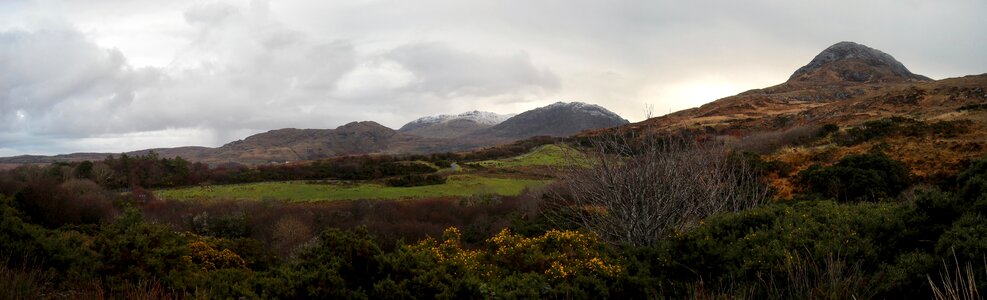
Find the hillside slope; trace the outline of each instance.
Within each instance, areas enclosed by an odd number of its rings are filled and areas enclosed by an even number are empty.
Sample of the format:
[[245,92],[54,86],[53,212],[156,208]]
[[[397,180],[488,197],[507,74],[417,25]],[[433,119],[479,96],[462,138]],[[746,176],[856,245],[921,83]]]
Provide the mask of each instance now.
[[[693,134],[712,136],[720,140],[783,144],[784,135],[829,124],[837,125],[844,136],[877,120],[896,126],[910,126],[911,122],[924,126],[920,134],[892,134],[861,143],[847,143],[832,139],[822,139],[817,143],[782,149],[767,154],[766,158],[782,161],[790,167],[777,186],[790,187],[798,172],[813,163],[831,163],[846,154],[867,152],[876,148],[905,163],[917,178],[940,178],[955,173],[965,162],[987,154],[987,74],[937,80],[914,74],[889,55],[862,45],[843,42],[826,49],[809,63],[792,74],[788,81],[772,87],[752,90],[711,102],[704,105],[608,130],[599,130],[583,133],[583,138],[618,132],[640,136]],[[889,121],[893,117],[906,122]]]

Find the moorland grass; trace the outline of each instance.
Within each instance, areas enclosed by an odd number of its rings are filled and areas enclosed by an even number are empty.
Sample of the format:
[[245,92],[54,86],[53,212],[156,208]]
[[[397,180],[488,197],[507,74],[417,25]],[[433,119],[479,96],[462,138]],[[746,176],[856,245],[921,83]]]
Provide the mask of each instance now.
[[551,144],[538,147],[527,153],[514,157],[504,159],[480,161],[474,164],[489,168],[508,168],[534,166],[541,166],[562,167],[574,162],[579,165],[588,164],[584,154],[568,146],[563,146]]
[[240,199],[253,200],[272,199],[294,201],[321,201],[367,199],[393,199],[447,197],[463,197],[481,194],[495,194],[507,196],[515,196],[521,194],[524,189],[547,185],[551,181],[545,180],[514,179],[483,177],[472,175],[452,175],[445,184],[410,187],[391,187],[376,183],[327,183],[313,184],[302,181],[270,182],[194,187],[160,190],[155,192],[155,196],[161,199],[186,200],[211,199]]

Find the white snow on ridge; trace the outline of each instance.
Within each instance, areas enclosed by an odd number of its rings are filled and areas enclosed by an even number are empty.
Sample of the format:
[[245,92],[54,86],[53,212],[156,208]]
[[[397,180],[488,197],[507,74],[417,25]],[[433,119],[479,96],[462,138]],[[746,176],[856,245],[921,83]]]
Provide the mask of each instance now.
[[470,111],[455,115],[449,115],[427,116],[420,118],[408,123],[408,124],[403,127],[417,127],[434,124],[438,124],[461,119],[470,120],[478,123],[492,126],[500,123],[516,114],[499,114],[491,112],[477,111]]
[[603,107],[598,105],[585,103],[581,102],[572,102],[566,103],[560,101],[544,107],[538,109],[547,109],[561,107],[567,107],[573,110],[581,111],[594,116],[605,117],[609,117],[619,119],[623,119],[618,115],[610,111]]

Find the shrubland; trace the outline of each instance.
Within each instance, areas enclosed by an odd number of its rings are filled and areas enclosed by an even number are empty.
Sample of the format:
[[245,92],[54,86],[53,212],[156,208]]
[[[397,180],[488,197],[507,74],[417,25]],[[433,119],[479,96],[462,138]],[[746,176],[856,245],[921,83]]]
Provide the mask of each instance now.
[[[157,175],[133,174],[138,184],[121,193],[118,177],[104,175],[103,162],[22,168],[0,174],[0,291],[3,298],[422,298],[732,298],[755,299],[825,298],[913,298],[947,294],[946,290],[977,291],[973,284],[987,281],[984,259],[987,246],[987,157],[967,161],[954,173],[933,182],[914,175],[906,163],[880,146],[860,151],[861,145],[873,145],[893,136],[944,134],[909,121],[892,120],[893,127],[871,124],[859,130],[826,127],[759,137],[786,140],[769,154],[744,153],[712,139],[693,136],[662,138],[626,136],[603,141],[581,140],[570,145],[587,155],[555,165],[556,183],[512,197],[479,191],[469,195],[398,200],[356,200],[296,203],[274,199],[246,200],[222,199],[177,201],[157,198],[141,184]],[[778,153],[802,147],[816,147],[795,161],[780,161]],[[793,185],[789,194],[780,194],[771,180],[786,178]],[[460,157],[441,155],[421,167],[462,161]],[[395,176],[428,176],[434,172],[417,173],[414,165]],[[381,172],[395,160],[363,164]],[[844,140],[863,140],[860,145],[840,146]]]

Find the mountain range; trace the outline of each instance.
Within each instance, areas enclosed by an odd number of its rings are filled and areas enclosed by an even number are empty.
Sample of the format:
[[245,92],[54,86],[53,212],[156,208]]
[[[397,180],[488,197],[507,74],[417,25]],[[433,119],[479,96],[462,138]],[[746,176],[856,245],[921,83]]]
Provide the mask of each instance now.
[[[397,131],[372,121],[352,122],[334,129],[306,129],[284,128],[257,134],[215,148],[198,147],[159,148],[128,152],[129,155],[145,154],[152,151],[163,157],[180,156],[188,160],[216,164],[229,163],[256,164],[279,163],[319,159],[337,156],[371,154],[428,153],[452,151],[462,151],[511,142],[535,136],[569,136],[584,130],[612,127],[627,124],[627,120],[601,106],[577,102],[566,103],[559,102],[518,114],[503,115],[489,112],[474,111],[453,115],[443,115],[422,117],[406,124]],[[35,156],[29,155],[0,158],[0,164],[48,163],[60,161],[101,160],[111,153],[76,153],[56,156]]]
[[[334,129],[280,129],[254,135],[216,148],[188,147],[142,150],[130,153],[142,154],[152,150],[162,156],[181,156],[190,160],[212,163],[234,162],[250,164],[306,160],[343,155],[378,153],[423,153],[467,150],[506,143],[540,135],[589,137],[615,132],[645,132],[652,133],[701,132],[740,137],[760,132],[783,131],[802,126],[833,124],[845,127],[892,116],[903,116],[920,120],[938,121],[963,120],[971,122],[969,134],[943,141],[939,152],[954,149],[982,149],[953,156],[960,160],[987,150],[987,142],[981,132],[987,132],[987,74],[937,80],[913,73],[888,53],[853,42],[839,42],[825,49],[792,74],[787,81],[777,85],[748,91],[685,110],[631,124],[619,116],[600,106],[578,102],[553,104],[514,115],[503,115],[487,112],[473,111],[460,114],[423,117],[394,130],[370,121],[349,123]],[[79,153],[59,156],[20,156],[0,159],[0,164],[39,163],[67,160],[103,159],[106,153]]]

